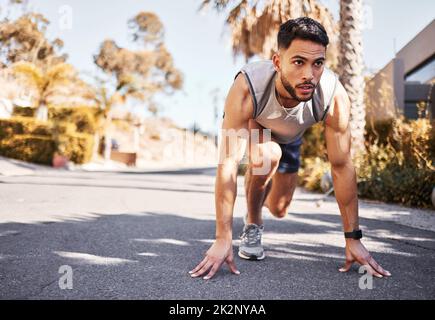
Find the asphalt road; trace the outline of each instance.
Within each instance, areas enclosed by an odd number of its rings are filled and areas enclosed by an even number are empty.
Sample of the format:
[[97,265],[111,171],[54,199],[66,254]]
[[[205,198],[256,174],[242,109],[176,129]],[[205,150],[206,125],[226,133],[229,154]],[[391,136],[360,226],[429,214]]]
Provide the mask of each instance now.
[[[188,273],[201,259],[213,240],[215,228],[214,219],[214,169],[171,172],[133,173],[39,172],[32,176],[0,177],[0,299],[271,299],[435,299],[435,232],[400,224],[387,218],[392,213],[388,206],[361,203],[361,226],[366,236],[363,240],[377,261],[393,274],[392,278],[374,279],[372,289],[360,289],[361,276],[356,265],[347,275],[337,272],[344,259],[343,241],[339,211],[333,197],[329,198],[321,208],[314,206],[320,195],[297,189],[288,217],[281,220],[275,219],[264,209],[265,224],[264,243],[268,258],[259,262],[244,261],[236,256],[236,264],[241,272],[240,276],[232,275],[225,266],[212,280],[192,279]],[[235,208],[234,231],[234,250],[235,254],[245,208],[242,177],[239,177],[238,197]],[[72,289],[60,288],[70,274]],[[70,266],[71,273],[58,273],[62,266]]]

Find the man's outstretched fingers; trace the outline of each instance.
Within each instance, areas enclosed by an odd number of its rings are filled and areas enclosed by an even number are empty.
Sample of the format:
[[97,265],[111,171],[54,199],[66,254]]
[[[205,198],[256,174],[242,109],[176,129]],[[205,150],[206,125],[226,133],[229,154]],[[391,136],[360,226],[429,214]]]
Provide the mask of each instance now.
[[210,271],[203,279],[207,280],[213,277],[220,267],[222,263],[219,263],[217,260],[213,265]]
[[378,278],[383,278],[383,276],[374,269],[371,267],[369,263],[365,263],[367,264],[363,264],[363,265],[369,274],[370,274]]
[[228,265],[231,272],[237,275],[241,274],[240,273],[240,272],[237,268],[235,264],[233,259],[227,259],[227,261],[226,261]]
[[195,268],[188,272],[191,274],[194,274],[195,273],[204,266],[208,259],[207,255]]
[[190,275],[193,277],[198,277],[202,275],[209,270],[213,263],[208,259],[206,263],[197,271],[194,273]]
[[341,272],[348,272],[352,266],[354,262],[355,261],[350,260],[346,260],[345,263],[345,265],[341,268],[338,270]]
[[370,257],[368,260],[368,262],[371,266],[374,269],[379,273],[384,276],[391,276],[391,273],[388,271],[384,269],[375,261],[373,257]]

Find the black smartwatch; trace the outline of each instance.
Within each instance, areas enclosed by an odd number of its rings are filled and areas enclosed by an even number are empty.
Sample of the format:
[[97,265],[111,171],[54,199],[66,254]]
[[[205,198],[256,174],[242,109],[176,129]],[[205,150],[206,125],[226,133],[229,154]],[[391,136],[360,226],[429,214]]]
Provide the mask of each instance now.
[[355,230],[351,232],[346,232],[344,233],[345,237],[346,238],[350,238],[358,240],[362,238],[362,231],[360,230]]

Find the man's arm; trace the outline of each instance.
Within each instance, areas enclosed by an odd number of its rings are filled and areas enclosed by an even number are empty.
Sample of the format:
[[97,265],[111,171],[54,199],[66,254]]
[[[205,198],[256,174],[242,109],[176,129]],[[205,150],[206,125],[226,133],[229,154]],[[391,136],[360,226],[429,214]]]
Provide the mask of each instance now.
[[239,74],[232,86],[228,94],[225,104],[225,115],[222,126],[222,139],[219,148],[219,161],[216,174],[215,187],[216,227],[216,240],[207,252],[205,257],[194,269],[190,271],[192,277],[197,277],[209,272],[203,279],[208,279],[213,277],[223,263],[226,262],[233,273],[240,274],[234,263],[232,243],[233,210],[237,192],[237,174],[239,164],[245,153],[249,131],[248,130],[249,119],[252,119],[253,109],[252,102],[246,82],[242,74]]
[[232,240],[232,232],[233,210],[237,192],[237,178],[238,166],[244,155],[247,146],[248,128],[249,119],[251,119],[253,111],[252,102],[246,82],[242,74],[239,74],[230,90],[225,103],[225,115],[222,126],[222,140],[219,149],[219,160],[215,183],[216,230],[216,239]]
[[[359,229],[357,183],[356,172],[351,157],[350,111],[350,101],[346,92],[341,83],[338,83],[337,89],[325,121],[325,137],[327,148],[328,158],[331,164],[331,169],[335,193],[342,219],[344,232],[349,232]],[[339,270],[343,272],[347,272],[355,261],[365,266],[368,272],[379,277],[392,275],[388,271],[384,270],[371,256],[360,240],[350,239],[346,239],[346,261],[345,266]]]

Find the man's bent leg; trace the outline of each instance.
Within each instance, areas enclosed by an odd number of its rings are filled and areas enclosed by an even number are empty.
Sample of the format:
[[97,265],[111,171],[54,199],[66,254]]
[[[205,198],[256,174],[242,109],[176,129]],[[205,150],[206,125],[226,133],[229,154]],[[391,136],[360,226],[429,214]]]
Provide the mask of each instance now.
[[300,165],[300,147],[302,143],[301,138],[296,141],[285,145],[281,144],[282,155],[279,164],[277,172],[274,176],[272,182],[272,187],[270,192],[265,200],[264,204],[275,217],[282,218],[286,216],[290,204],[297,185],[298,176],[298,172]]
[[[247,203],[247,208],[248,212],[247,223],[254,223],[261,226],[263,223],[261,213],[262,208],[267,195],[271,188],[271,184],[272,178],[278,168],[279,163],[282,153],[279,144],[273,141],[260,141],[257,143],[249,142],[249,164],[245,176],[245,191]],[[270,163],[270,169],[263,174],[255,174],[255,168],[264,167],[265,161]],[[262,127],[254,121],[252,119],[249,126],[250,129],[260,129],[260,137],[261,133]]]
[[[246,169],[244,181],[245,194],[246,196],[247,204],[247,208],[248,206],[249,200],[248,202],[249,187],[251,184],[252,168],[248,165]],[[262,224],[262,219],[261,215],[253,215],[248,214],[249,210],[245,218],[245,222],[248,223]],[[263,207],[265,202],[265,201],[267,197],[270,192],[272,186],[273,178],[268,182],[263,198],[262,205]]]
[[267,197],[264,202],[264,206],[268,208],[272,215],[278,218],[284,218],[286,215],[294,194],[297,185],[298,173],[283,173],[277,172],[274,176],[271,185],[271,189]]
[[[239,247],[238,255],[242,258],[252,260],[261,260],[265,258],[264,250],[261,241],[263,230],[264,229],[261,214],[262,207],[268,191],[271,187],[270,183],[274,174],[278,168],[279,160],[281,157],[281,150],[278,144],[273,141],[263,141],[262,139],[254,140],[250,139],[249,144],[249,164],[245,176],[245,187],[248,212],[241,237],[241,243]],[[260,137],[262,137],[261,127],[253,121],[250,125],[250,128],[255,128],[260,130]]]

